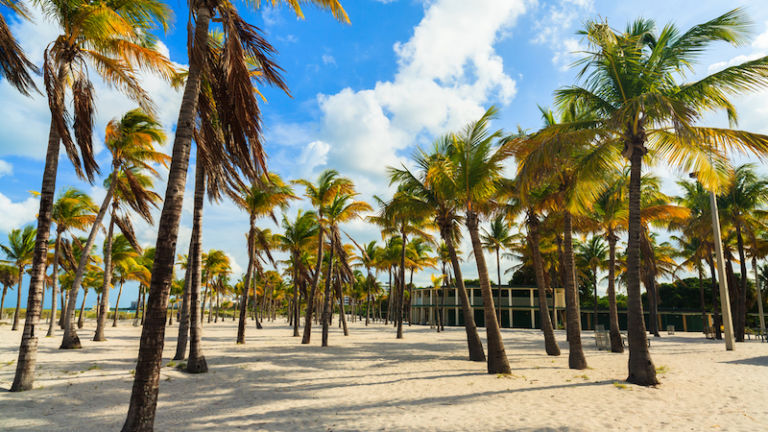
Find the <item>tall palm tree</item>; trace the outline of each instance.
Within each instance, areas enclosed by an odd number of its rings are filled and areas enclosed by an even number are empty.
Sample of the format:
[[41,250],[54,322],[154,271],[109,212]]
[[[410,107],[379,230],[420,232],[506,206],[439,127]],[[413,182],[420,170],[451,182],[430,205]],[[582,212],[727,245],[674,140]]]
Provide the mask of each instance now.
[[303,279],[303,275],[306,270],[302,258],[303,253],[308,251],[313,245],[317,235],[318,227],[316,215],[312,212],[305,212],[299,211],[294,221],[289,220],[284,214],[282,220],[283,234],[275,234],[274,238],[279,249],[290,254],[293,288],[293,309],[290,313],[292,314],[293,336],[298,338],[299,334],[299,311],[300,307],[299,288],[299,280]]
[[34,226],[28,224],[23,230],[19,229],[14,229],[9,232],[7,245],[0,244],[0,248],[4,253],[8,262],[16,267],[18,276],[17,295],[17,301],[13,319],[12,330],[18,330],[19,315],[21,304],[21,297],[22,281],[25,269],[32,261],[35,248],[35,241],[36,231]]
[[[64,233],[71,229],[84,230],[90,225],[94,224],[95,218],[95,214],[98,209],[87,194],[73,188],[68,188],[62,193],[53,205],[52,214],[52,220],[56,225],[56,234],[54,247],[51,284],[52,290],[51,313],[52,318],[49,327],[47,336],[52,336],[56,313],[59,264],[61,237]],[[66,312],[62,310],[62,315]]]
[[731,150],[765,153],[768,149],[768,137],[737,130],[695,126],[705,112],[724,109],[733,124],[737,119],[736,109],[728,97],[749,92],[768,85],[768,56],[725,68],[693,82],[683,83],[693,64],[712,43],[725,42],[737,45],[746,42],[749,23],[742,10],[736,9],[682,32],[675,24],[668,24],[658,33],[652,20],[639,19],[629,24],[624,32],[613,30],[606,22],[589,22],[584,31],[589,47],[580,63],[583,85],[567,87],[556,92],[556,98],[561,105],[579,105],[599,118],[596,122],[567,124],[560,129],[590,131],[615,143],[630,164],[628,243],[627,265],[629,372],[627,381],[644,386],[657,384],[656,372],[647,347],[640,294],[641,182],[643,158],[649,155],[650,164],[664,158],[671,166],[694,172],[709,189],[716,188],[723,175],[725,152]]
[[349,194],[355,192],[351,180],[340,176],[337,171],[328,169],[322,172],[319,176],[315,184],[303,179],[294,182],[305,187],[304,196],[308,198],[315,209],[318,222],[316,265],[314,270],[307,300],[307,308],[305,316],[305,324],[301,343],[306,344],[310,343],[312,317],[316,292],[319,284],[321,269],[323,261],[324,238],[327,224],[324,219],[326,207],[331,204],[338,194]]
[[495,196],[499,190],[498,183],[501,177],[504,160],[511,156],[510,149],[506,142],[496,145],[502,135],[500,131],[489,131],[489,124],[496,114],[496,108],[491,106],[481,118],[469,124],[452,140],[448,150],[449,165],[453,175],[452,180],[456,186],[456,199],[464,209],[465,218],[464,223],[469,233],[478,273],[485,314],[485,322],[488,346],[487,373],[507,374],[511,372],[495,313],[495,308],[479,232],[480,217],[491,213],[497,206]]
[[245,328],[248,293],[251,283],[251,277],[254,267],[256,240],[256,220],[268,216],[277,221],[274,212],[276,208],[287,210],[290,200],[297,199],[291,187],[283,182],[277,174],[269,173],[245,190],[236,202],[239,206],[247,211],[249,215],[249,230],[247,238],[248,263],[244,283],[245,288],[241,296],[237,341],[238,344],[245,344]]
[[[5,298],[8,288],[18,283],[19,274],[18,270],[15,266],[6,264],[0,264],[0,282],[3,286],[2,295],[0,298],[0,320],[2,320],[4,312],[4,304]],[[52,321],[54,318],[52,316]]]
[[[168,79],[176,73],[171,62],[156,49],[152,32],[159,27],[165,29],[170,11],[165,5],[155,0],[140,0],[131,2],[113,1],[95,3],[82,1],[66,2],[42,1],[42,9],[62,28],[62,33],[45,49],[43,69],[48,103],[52,115],[41,190],[35,256],[33,260],[26,319],[12,391],[30,390],[33,386],[37,344],[34,330],[42,309],[41,302],[57,170],[59,150],[62,143],[78,174],[92,181],[98,169],[93,153],[91,140],[94,111],[93,87],[89,77],[89,65],[93,65],[96,72],[103,80],[119,89],[149,111],[151,104],[135,73],[134,66],[153,71]],[[72,127],[75,133],[74,142],[69,131],[66,92],[68,88],[71,92],[74,111]]]
[[[23,94],[29,95],[31,90],[37,90],[31,74],[39,72],[37,67],[30,61],[27,58],[18,42],[14,37],[4,17],[0,15],[0,47],[0,75],[4,78],[15,88]],[[22,18],[29,19],[28,10],[23,2],[16,0],[0,0],[0,5],[9,9]]]
[[339,225],[361,217],[361,213],[372,210],[368,203],[354,200],[356,193],[337,193],[329,204],[323,207],[324,228],[328,230],[329,244],[329,255],[325,280],[324,301],[322,323],[322,347],[328,346],[328,334],[332,310],[331,297],[331,284],[333,277],[332,265],[334,261],[334,254],[340,266],[344,266],[350,275],[347,253],[341,241],[341,233]]
[[511,247],[514,237],[510,230],[510,225],[502,214],[499,214],[490,222],[489,229],[482,228],[481,240],[485,249],[495,252],[496,258],[498,292],[497,297],[498,308],[497,309],[497,318],[501,323],[501,274],[500,255],[501,251]]
[[[109,188],[113,190],[112,206],[105,247],[106,251],[112,250],[113,229],[116,223],[136,251],[140,254],[141,250],[135,238],[128,214],[128,210],[132,210],[149,223],[153,223],[149,207],[157,207],[157,203],[161,200],[160,196],[151,190],[152,180],[147,174],[159,175],[152,165],[159,164],[166,165],[169,157],[165,154],[156,150],[155,145],[162,145],[165,140],[165,135],[159,122],[138,108],[125,113],[119,120],[114,119],[107,124],[105,142],[113,157]],[[105,289],[101,299],[94,341],[105,341],[104,332],[109,304],[109,289]],[[104,287],[110,287],[112,272],[111,254],[105,253]]]
[[420,150],[414,155],[417,171],[413,172],[404,166],[399,169],[390,168],[390,176],[401,184],[420,196],[422,200],[432,211],[432,216],[449,255],[463,315],[470,361],[486,362],[486,358],[475,322],[470,300],[465,287],[457,252],[455,246],[460,241],[460,230],[459,225],[461,220],[459,204],[454,198],[456,186],[451,176],[435,176],[443,167],[449,164],[447,153],[453,137],[447,136],[435,141],[430,152]]

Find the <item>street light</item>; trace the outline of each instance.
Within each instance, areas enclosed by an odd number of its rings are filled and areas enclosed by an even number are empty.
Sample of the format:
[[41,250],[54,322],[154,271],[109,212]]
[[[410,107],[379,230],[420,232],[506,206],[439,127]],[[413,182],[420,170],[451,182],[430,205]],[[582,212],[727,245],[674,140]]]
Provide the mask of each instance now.
[[[724,334],[726,349],[730,351],[734,349],[734,337],[729,296],[726,279],[724,265],[719,217],[715,192],[710,190],[710,202],[713,232],[713,241],[715,248],[720,296],[721,312],[725,336]],[[691,173],[690,178],[697,178],[696,173]]]

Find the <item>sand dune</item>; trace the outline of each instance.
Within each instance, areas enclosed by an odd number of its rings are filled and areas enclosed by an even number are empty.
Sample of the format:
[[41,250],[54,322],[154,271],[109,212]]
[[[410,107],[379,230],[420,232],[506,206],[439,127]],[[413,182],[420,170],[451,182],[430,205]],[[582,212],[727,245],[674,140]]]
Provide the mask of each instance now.
[[[514,375],[507,377],[485,374],[485,364],[465,361],[464,329],[454,328],[439,334],[425,327],[407,327],[404,340],[395,340],[394,329],[378,324],[367,327],[353,323],[347,338],[335,326],[331,334],[331,348],[320,348],[318,331],[312,345],[301,345],[284,322],[266,323],[264,330],[256,330],[249,321],[246,346],[235,346],[236,325],[232,321],[204,326],[204,351],[211,371],[206,375],[188,375],[172,367],[163,367],[156,427],[157,431],[240,430],[297,431],[375,430],[379,431],[600,430],[768,430],[768,344],[753,341],[737,345],[735,352],[725,352],[723,345],[693,333],[662,337],[652,342],[651,351],[663,384],[653,389],[620,384],[626,373],[627,354],[596,352],[590,331],[583,336],[590,369],[577,371],[567,369],[567,347],[563,331],[556,334],[564,354],[558,358],[546,357],[539,331],[504,329],[503,334]],[[6,392],[12,382],[20,334],[3,324],[0,328],[0,431],[118,431],[125,417],[140,331],[126,322],[116,329],[108,327],[108,343],[91,343],[94,322],[81,331],[84,350],[58,351],[60,336],[40,340],[37,390],[18,394]],[[173,357],[177,327],[173,325],[167,334],[164,365]]]

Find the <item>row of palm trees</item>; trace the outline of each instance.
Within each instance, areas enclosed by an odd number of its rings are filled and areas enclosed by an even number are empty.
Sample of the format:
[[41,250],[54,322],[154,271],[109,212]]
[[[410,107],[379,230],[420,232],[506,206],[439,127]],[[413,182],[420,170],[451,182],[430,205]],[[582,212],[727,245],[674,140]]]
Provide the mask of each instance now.
[[[588,23],[583,32],[589,47],[580,63],[579,84],[555,91],[555,112],[544,111],[545,126],[536,132],[507,135],[489,126],[496,113],[493,108],[460,131],[442,136],[430,149],[417,151],[412,165],[389,170],[398,191],[370,218],[393,244],[398,237],[401,254],[388,267],[393,280],[389,303],[398,338],[403,336],[409,244],[430,239],[432,227],[441,236],[466,318],[472,316],[457,253],[462,225],[466,228],[479,278],[485,313],[487,357],[472,319],[465,319],[470,360],[487,362],[488,373],[510,373],[483,249],[499,250],[506,236],[480,232],[481,219],[503,217],[500,226],[522,218],[542,301],[551,282],[544,270],[542,224],[546,217],[553,221],[561,281],[566,293],[569,366],[587,368],[581,342],[573,234],[607,191],[618,192],[605,205],[625,208],[626,217],[604,227],[614,261],[619,233],[628,232],[623,279],[627,292],[629,359],[628,381],[645,386],[658,383],[647,346],[640,293],[641,280],[647,284],[652,313],[659,266],[649,229],[655,217],[644,211],[644,200],[655,206],[643,183],[643,166],[663,162],[682,171],[692,171],[702,188],[720,190],[730,183],[729,151],[767,153],[768,137],[734,129],[700,127],[697,123],[706,112],[724,109],[735,126],[737,115],[729,97],[767,85],[768,57],[729,67],[693,82],[682,82],[701,52],[714,42],[745,43],[749,21],[738,9],[682,32],[670,24],[659,32],[651,20],[637,20],[621,32],[600,21]],[[244,342],[246,302],[256,279],[264,280],[263,266],[272,259],[265,232],[254,223],[297,196],[267,170],[261,135],[258,85],[270,84],[287,91],[269,43],[227,2],[195,2],[190,5],[189,69],[179,72],[154,47],[153,31],[167,27],[168,6],[154,0],[138,0],[130,2],[47,2],[42,6],[63,31],[45,50],[42,71],[52,118],[32,257],[20,260],[18,276],[30,265],[31,278],[25,324],[12,391],[29,390],[33,385],[37,342],[34,330],[41,313],[54,204],[59,149],[62,143],[78,174],[92,182],[99,170],[92,151],[93,88],[89,79],[89,67],[125,93],[141,106],[108,128],[106,141],[114,159],[105,184],[108,194],[96,212],[79,257],[70,263],[75,270],[65,311],[63,349],[80,346],[73,322],[78,288],[85,286],[96,231],[109,209],[108,243],[116,225],[137,253],[141,250],[125,213],[133,212],[150,221],[151,206],[159,206],[158,195],[149,191],[156,166],[169,163],[168,180],[158,221],[157,243],[153,250],[138,360],[129,410],[123,430],[152,430],[155,412],[168,307],[173,281],[178,231],[192,141],[197,144],[193,222],[182,304],[182,322],[189,320],[190,351],[186,370],[203,373],[208,367],[200,350],[200,288],[223,283],[203,277],[202,226],[204,196],[216,200],[227,194],[248,211],[251,221],[247,236],[248,264],[241,294],[238,342]],[[367,203],[358,200],[352,182],[329,169],[316,182],[298,181],[315,210],[296,239],[284,238],[294,283],[291,318],[297,335],[301,290],[306,302],[303,343],[310,343],[312,317],[319,312],[323,327],[322,345],[327,345],[333,298],[339,300],[340,320],[345,318],[342,285],[353,286],[357,278],[350,265],[353,248],[344,244],[342,224],[373,210]],[[156,73],[174,83],[184,82],[183,96],[170,159],[153,149],[163,138],[158,124],[152,120],[152,106],[136,75],[138,68]],[[747,233],[754,213],[735,202],[731,210],[742,279],[732,284],[740,317],[745,314]],[[16,48],[0,59],[6,77],[23,93],[35,86],[29,75],[34,69],[7,31],[3,45]],[[367,247],[357,245],[367,287],[375,280]],[[349,21],[337,0],[311,1],[345,23]],[[557,354],[549,314],[541,314],[548,354]],[[110,284],[113,253],[105,253],[102,287]],[[109,294],[102,294],[99,321],[102,335]],[[503,177],[511,157],[518,164],[514,180]],[[615,296],[615,265],[609,269],[609,300]],[[628,170],[628,181],[612,182],[609,174]],[[286,4],[302,17],[300,1],[272,1]],[[612,337],[619,330],[611,311]],[[211,21],[221,30],[210,36]],[[704,225],[682,227],[692,233]],[[72,98],[72,114],[64,101]]]

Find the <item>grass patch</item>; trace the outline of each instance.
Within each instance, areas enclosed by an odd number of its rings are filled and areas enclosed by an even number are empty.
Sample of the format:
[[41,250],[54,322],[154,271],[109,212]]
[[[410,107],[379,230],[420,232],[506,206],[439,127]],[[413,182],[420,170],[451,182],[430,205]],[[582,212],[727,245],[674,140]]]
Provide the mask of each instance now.
[[97,364],[93,364],[86,370],[102,370],[102,367]]
[[627,389],[628,387],[627,385],[616,381],[614,381],[613,384],[614,387],[618,389]]
[[668,373],[671,370],[666,365],[663,365],[656,367],[656,374],[660,374],[659,375]]
[[186,369],[187,363],[182,361],[183,362],[179,362],[175,367],[180,370],[182,370]]
[[135,376],[135,371],[136,370],[132,369],[128,372],[133,376]]
[[176,365],[176,363],[173,360],[169,361],[166,365],[166,367],[175,367]]
[[11,361],[3,362],[2,365],[4,366],[8,366],[12,365],[15,361],[16,360],[9,360]]
[[589,379],[588,375],[584,374],[583,375],[579,375],[575,377],[577,378],[581,378],[585,380],[589,380],[590,378]]

